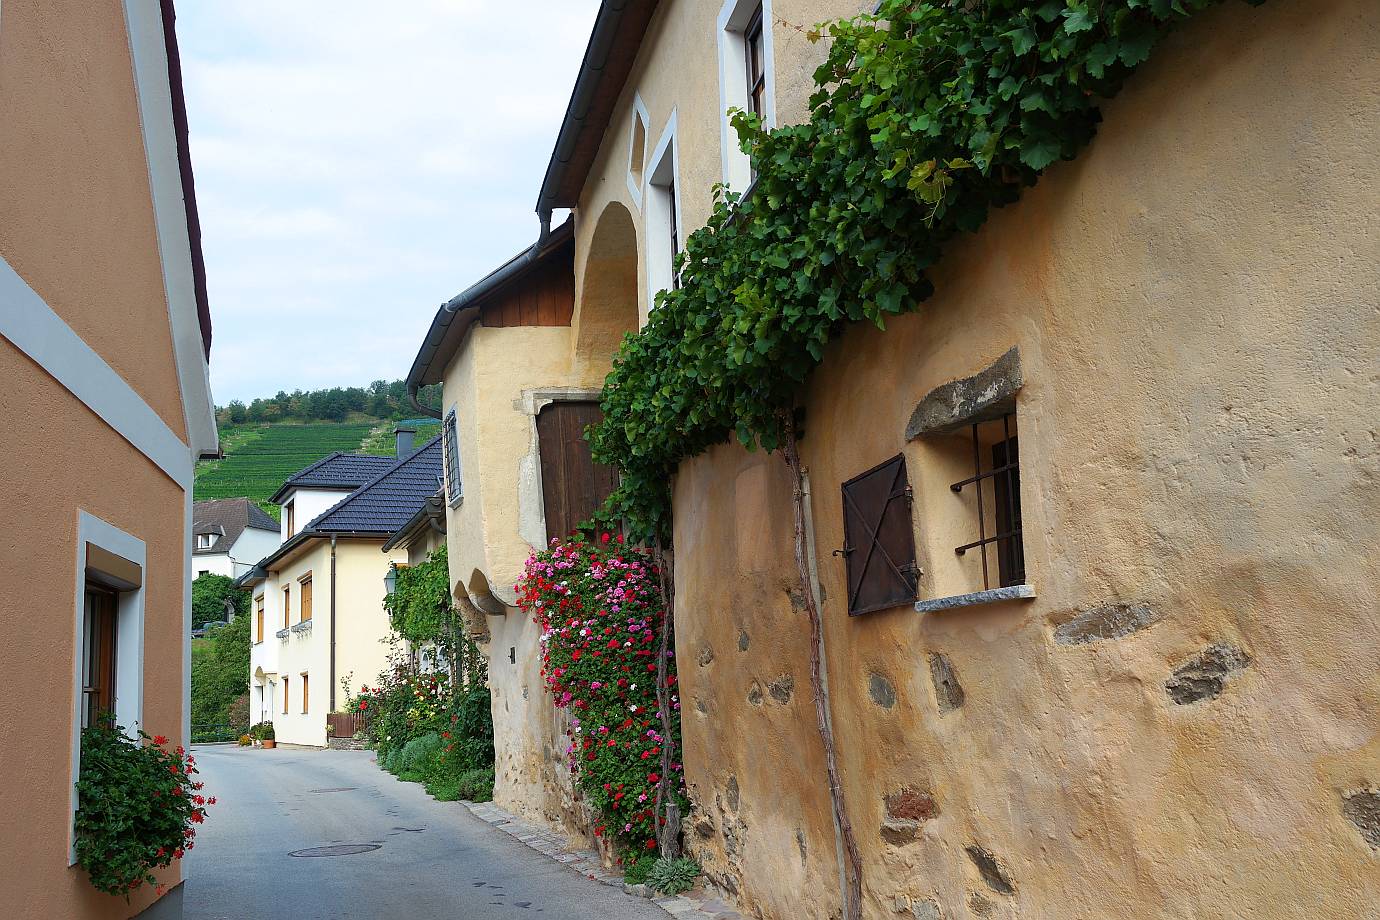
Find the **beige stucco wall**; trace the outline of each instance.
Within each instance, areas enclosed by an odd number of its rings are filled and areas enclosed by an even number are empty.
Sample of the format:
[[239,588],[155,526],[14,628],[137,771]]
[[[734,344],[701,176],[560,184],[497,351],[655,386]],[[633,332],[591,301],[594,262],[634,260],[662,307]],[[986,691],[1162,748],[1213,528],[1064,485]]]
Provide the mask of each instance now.
[[88,345],[125,379],[180,438],[187,436],[175,361],[138,106],[122,4],[113,0],[5,0],[0,38],[0,202],[0,255]]
[[[648,119],[645,154],[648,165],[674,114],[677,156],[677,189],[682,237],[706,222],[713,206],[712,186],[723,179],[722,141],[724,120],[720,102],[719,51],[717,21],[722,4],[713,0],[680,0],[660,3],[645,36],[579,200],[576,213],[577,332],[588,282],[587,270],[601,216],[612,202],[629,211],[637,232],[638,266],[637,303],[644,322],[652,301],[648,291],[646,188],[638,202],[628,187],[629,152],[637,97],[646,105]],[[867,0],[772,0],[771,54],[774,108],[778,124],[803,121],[812,85],[808,78],[823,56],[823,47],[809,42],[805,33],[818,22],[856,14],[875,5]],[[730,145],[736,149],[736,135],[730,136]],[[735,59],[728,66],[741,66]]]
[[495,732],[496,764],[495,802],[524,816],[578,833],[587,832],[563,763],[565,720],[551,705],[540,676],[540,630],[516,608],[514,587],[531,552],[546,543],[535,416],[549,400],[596,394],[609,365],[576,352],[571,327],[474,327],[449,365],[443,383],[444,409],[456,408],[464,499],[447,513],[448,560],[453,591],[469,614],[488,662]]
[[[1380,784],[1380,669],[1376,663],[1380,577],[1380,440],[1375,425],[1380,359],[1380,10],[1369,0],[1276,0],[1258,9],[1224,4],[1169,41],[1111,104],[1095,144],[950,252],[935,277],[938,294],[917,313],[876,328],[854,328],[832,345],[804,395],[810,432],[801,447],[811,480],[833,711],[846,796],[866,865],[865,915],[882,918],[931,899],[943,916],[1102,918],[1369,918],[1380,896],[1379,856],[1342,812],[1343,795]],[[688,773],[708,836],[690,835],[709,872],[740,887],[745,907],[766,917],[827,916],[837,905],[832,825],[809,704],[804,615],[792,608],[789,510],[779,462],[724,445],[682,466],[676,488],[677,603]],[[904,607],[851,620],[844,612],[839,483],[902,451],[918,493],[914,528],[921,565],[952,554],[953,511],[933,499],[948,476],[925,444],[903,440],[908,414],[932,387],[980,371],[1014,344],[1020,348],[1026,383],[1018,398],[1026,561],[1037,599],[923,616]],[[1212,643],[1232,643],[1252,659],[1215,698],[1179,706],[1164,688],[1175,670]],[[1085,609],[1111,603],[1146,604],[1163,619],[1123,637],[1070,646],[1055,640],[1054,628]],[[913,842],[894,846],[882,837],[883,796],[907,788],[933,795],[938,811]],[[962,707],[941,713],[927,657],[948,656],[967,695]],[[991,890],[964,849],[989,850],[1015,885],[1011,895]],[[784,673],[795,679],[789,703],[777,702],[769,688]],[[874,677],[891,686],[894,703],[878,704]]]
[[[86,511],[146,543],[144,642],[143,728],[150,733],[183,739],[186,560],[187,501],[183,490],[10,343],[0,337],[0,485],[7,507],[0,519],[0,582],[11,589],[0,594],[0,622],[6,625],[7,640],[1,658],[12,695],[0,724],[0,754],[5,782],[0,785],[0,889],[6,894],[6,916],[27,920],[55,918],[122,918],[135,915],[152,901],[152,891],[141,892],[129,902],[95,892],[82,870],[68,867],[71,776],[74,647],[77,635],[75,613],[78,510]],[[181,876],[175,866],[161,876],[170,884]]]

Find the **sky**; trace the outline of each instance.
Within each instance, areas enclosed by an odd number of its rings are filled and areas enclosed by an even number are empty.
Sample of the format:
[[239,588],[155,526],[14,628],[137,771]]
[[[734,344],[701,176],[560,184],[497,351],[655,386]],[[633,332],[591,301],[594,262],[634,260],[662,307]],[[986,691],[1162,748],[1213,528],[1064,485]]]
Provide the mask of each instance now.
[[183,61],[192,153],[214,330],[211,385],[218,406],[286,390],[349,386],[404,377],[438,306],[535,241],[539,230],[534,204],[599,3],[595,0],[528,0],[520,5],[490,0],[289,0],[219,0],[179,4],[177,25]]

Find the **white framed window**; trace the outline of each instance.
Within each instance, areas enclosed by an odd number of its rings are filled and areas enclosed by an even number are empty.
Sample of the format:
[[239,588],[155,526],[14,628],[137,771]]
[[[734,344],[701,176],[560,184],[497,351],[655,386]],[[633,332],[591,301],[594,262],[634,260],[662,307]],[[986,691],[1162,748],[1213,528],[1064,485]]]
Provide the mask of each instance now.
[[656,295],[661,291],[673,288],[678,282],[674,269],[674,259],[683,246],[683,240],[678,175],[678,152],[676,136],[676,114],[674,110],[654,151],[647,169],[646,198],[644,213],[647,254],[648,301],[649,309],[654,308]]
[[214,545],[216,537],[213,533],[197,534],[197,547],[200,549],[207,549]]
[[739,147],[737,133],[729,122],[727,112],[732,107],[757,114],[768,128],[775,125],[772,28],[772,0],[724,0],[718,19],[718,40],[723,181],[731,190],[743,192],[752,181],[750,159]]
[[456,410],[452,408],[446,415],[443,425],[443,447],[445,488],[448,504],[454,508],[460,503],[462,496],[462,486]]
[[629,141],[629,156],[627,182],[634,203],[638,209],[642,209],[643,201],[644,178],[647,155],[647,139],[650,121],[645,104],[639,95],[635,93],[633,101],[632,122]]
[[[144,573],[146,566],[145,542],[86,512],[78,510],[74,618],[71,774],[71,808],[74,815],[79,805],[75,784],[80,771],[80,731],[103,713],[112,713],[115,722],[134,735],[142,725],[144,658]],[[69,864],[75,864],[74,842],[69,821]]]

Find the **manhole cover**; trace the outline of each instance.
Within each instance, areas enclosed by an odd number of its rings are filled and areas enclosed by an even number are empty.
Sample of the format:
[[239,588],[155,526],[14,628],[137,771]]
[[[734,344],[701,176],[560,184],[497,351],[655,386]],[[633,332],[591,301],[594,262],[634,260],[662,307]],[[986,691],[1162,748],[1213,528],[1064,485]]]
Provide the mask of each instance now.
[[317,794],[355,791],[358,787],[339,787],[337,788],[326,788],[309,790],[309,794]]
[[290,857],[329,857],[353,855],[379,849],[380,845],[372,844],[344,844],[303,849],[289,853]]

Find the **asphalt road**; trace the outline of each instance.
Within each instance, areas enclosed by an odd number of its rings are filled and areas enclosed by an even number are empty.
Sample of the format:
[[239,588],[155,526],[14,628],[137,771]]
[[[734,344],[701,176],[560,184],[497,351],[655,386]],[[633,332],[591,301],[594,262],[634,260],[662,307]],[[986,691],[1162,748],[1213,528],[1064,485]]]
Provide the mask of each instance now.
[[[264,750],[226,746],[202,746],[194,749],[206,794],[218,797],[184,864],[185,920],[493,920],[666,920],[667,915],[651,903],[594,881],[544,857],[477,818],[459,804],[435,802],[418,784],[403,783],[378,768],[371,752]],[[353,855],[294,857],[288,854],[302,849],[351,844],[378,846]]]

